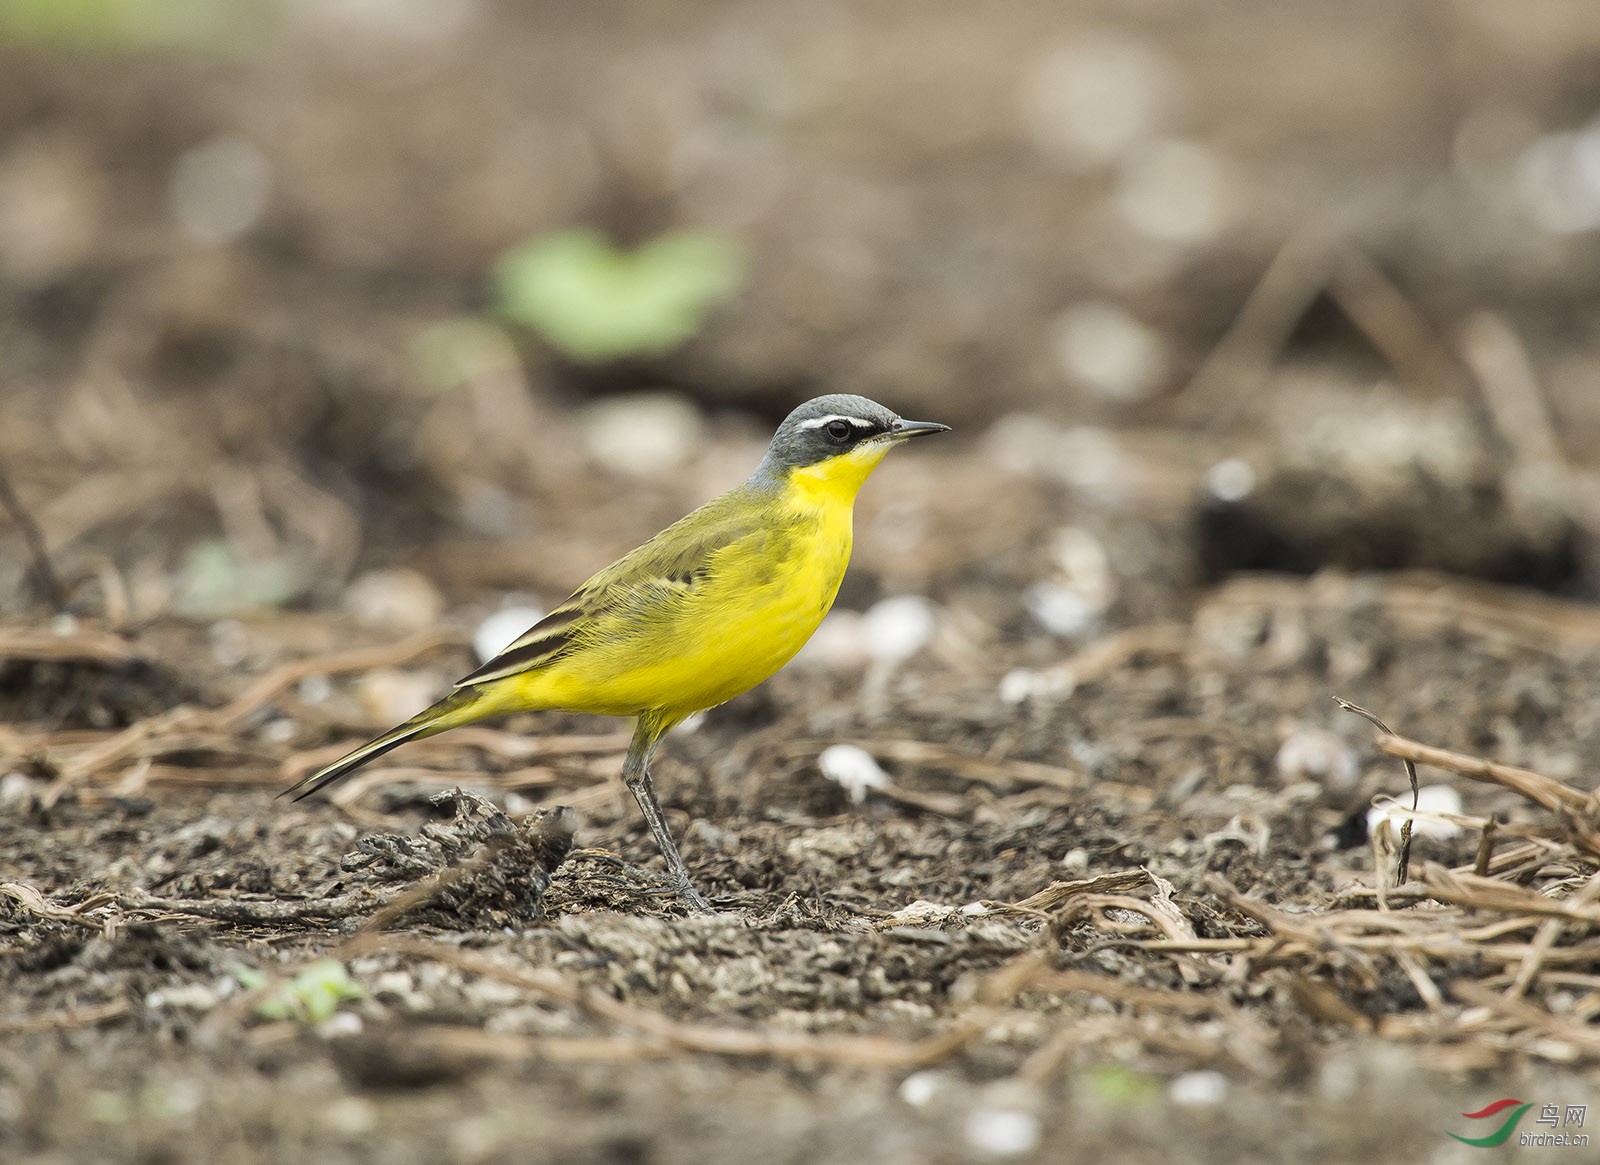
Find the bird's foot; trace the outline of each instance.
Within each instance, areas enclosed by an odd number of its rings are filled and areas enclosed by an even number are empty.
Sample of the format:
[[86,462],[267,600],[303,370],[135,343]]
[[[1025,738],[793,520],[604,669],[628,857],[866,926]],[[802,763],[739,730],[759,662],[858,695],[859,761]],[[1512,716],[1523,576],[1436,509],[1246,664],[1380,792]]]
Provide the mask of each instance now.
[[572,851],[570,857],[586,858],[611,866],[650,896],[676,895],[691,914],[715,914],[716,910],[705,897],[696,890],[686,871],[681,871],[674,877],[671,873],[664,882],[661,875],[630,864],[611,851],[597,848],[585,848]]
[[680,879],[677,883],[675,889],[681,901],[691,914],[703,914],[707,915],[717,913],[709,901],[695,889],[691,882],[686,877]]

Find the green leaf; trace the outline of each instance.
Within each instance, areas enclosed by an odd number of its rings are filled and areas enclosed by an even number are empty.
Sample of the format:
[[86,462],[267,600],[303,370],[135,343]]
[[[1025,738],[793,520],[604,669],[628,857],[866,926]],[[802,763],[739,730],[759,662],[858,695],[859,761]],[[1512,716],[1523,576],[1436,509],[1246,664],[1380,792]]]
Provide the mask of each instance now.
[[598,230],[579,228],[542,237],[510,251],[498,262],[494,277],[496,302],[502,314],[531,328],[572,359],[589,362],[666,353],[698,334],[710,309],[735,294],[743,282],[747,262],[743,244],[731,237],[714,231],[684,230],[663,234],[630,252],[618,251]]
[[1109,1063],[1092,1067],[1079,1078],[1087,1093],[1107,1108],[1125,1109],[1150,1107],[1160,1099],[1160,1084],[1154,1077],[1116,1063]]
[[250,562],[241,559],[229,543],[221,539],[201,539],[190,546],[177,573],[173,605],[179,613],[197,619],[216,618],[250,610],[280,606],[295,596],[303,586],[297,572],[287,561]]
[[[342,1002],[365,998],[365,990],[352,980],[343,964],[333,959],[323,959],[308,965],[291,980],[277,987],[258,1003],[254,1012],[259,1018],[274,1020],[296,1019],[313,1024],[322,1022],[336,1013]],[[268,983],[267,977],[255,969],[241,968],[235,971],[235,977],[248,989],[259,989]]]
[[247,34],[249,29],[259,24],[262,14],[243,0],[0,0],[0,37],[16,42],[95,51],[121,52],[160,47],[202,48],[219,47]]

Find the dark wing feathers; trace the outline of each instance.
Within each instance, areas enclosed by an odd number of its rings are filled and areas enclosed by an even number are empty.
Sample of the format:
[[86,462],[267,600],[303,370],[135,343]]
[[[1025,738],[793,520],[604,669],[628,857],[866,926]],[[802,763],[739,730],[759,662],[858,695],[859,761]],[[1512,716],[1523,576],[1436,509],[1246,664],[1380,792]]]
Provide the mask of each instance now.
[[549,663],[571,645],[573,627],[583,616],[581,591],[537,623],[500,653],[457,682],[456,687],[463,687],[527,670]]
[[460,687],[483,683],[547,665],[584,645],[585,631],[614,615],[638,614],[662,595],[694,589],[711,575],[717,553],[767,529],[772,519],[767,510],[745,485],[708,503],[601,571],[502,652],[456,683]]

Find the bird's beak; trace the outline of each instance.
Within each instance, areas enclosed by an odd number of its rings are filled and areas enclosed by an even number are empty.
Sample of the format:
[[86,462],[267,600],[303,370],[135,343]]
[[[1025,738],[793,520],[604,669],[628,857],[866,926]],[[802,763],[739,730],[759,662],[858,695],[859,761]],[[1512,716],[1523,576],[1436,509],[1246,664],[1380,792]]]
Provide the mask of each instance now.
[[892,423],[887,435],[891,441],[898,441],[950,431],[950,426],[935,422],[900,419]]

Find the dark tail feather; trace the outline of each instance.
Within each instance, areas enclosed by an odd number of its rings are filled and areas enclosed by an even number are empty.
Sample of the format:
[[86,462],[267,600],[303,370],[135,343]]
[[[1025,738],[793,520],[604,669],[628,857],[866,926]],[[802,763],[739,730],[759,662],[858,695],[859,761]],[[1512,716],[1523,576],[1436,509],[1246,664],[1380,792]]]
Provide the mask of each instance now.
[[411,740],[431,736],[449,729],[482,718],[468,711],[478,700],[478,693],[472,689],[461,689],[399,726],[354,750],[343,757],[313,772],[277,796],[299,801],[332,785],[366,763]]

